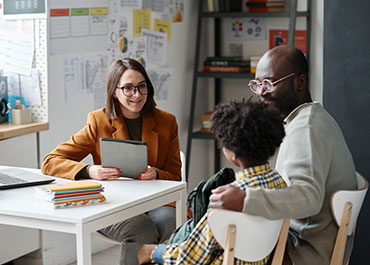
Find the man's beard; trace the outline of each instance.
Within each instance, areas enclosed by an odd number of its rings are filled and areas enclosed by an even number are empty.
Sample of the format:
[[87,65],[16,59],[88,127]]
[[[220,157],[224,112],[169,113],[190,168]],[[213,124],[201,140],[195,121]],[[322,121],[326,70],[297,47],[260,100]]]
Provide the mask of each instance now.
[[289,97],[285,97],[283,102],[279,101],[276,97],[271,96],[267,97],[259,97],[260,100],[265,103],[268,104],[280,114],[282,118],[284,118],[288,116],[298,105],[298,99],[294,94]]

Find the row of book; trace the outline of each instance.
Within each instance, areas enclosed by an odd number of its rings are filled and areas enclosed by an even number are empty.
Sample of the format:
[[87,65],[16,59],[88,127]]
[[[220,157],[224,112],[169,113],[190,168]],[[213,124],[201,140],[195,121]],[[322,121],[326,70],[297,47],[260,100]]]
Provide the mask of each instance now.
[[239,12],[243,11],[252,12],[284,12],[285,8],[285,0],[227,0],[207,0],[207,6],[209,12]]
[[104,189],[102,185],[96,182],[90,181],[76,181],[74,182],[65,183],[63,184],[47,185],[35,187],[36,191],[35,195],[37,200],[55,209],[78,206],[82,206],[92,204],[105,202],[106,198],[102,193]]
[[222,56],[224,57],[207,57],[207,58],[204,62],[203,67],[203,71],[206,72],[228,72],[235,73],[246,72],[250,72],[250,60],[243,60],[242,56],[234,56],[226,57]]
[[240,12],[242,9],[242,1],[240,0],[207,0],[208,11],[211,12]]
[[242,10],[244,11],[253,12],[284,12],[285,10],[285,1],[283,0],[249,0],[244,3],[243,4]]

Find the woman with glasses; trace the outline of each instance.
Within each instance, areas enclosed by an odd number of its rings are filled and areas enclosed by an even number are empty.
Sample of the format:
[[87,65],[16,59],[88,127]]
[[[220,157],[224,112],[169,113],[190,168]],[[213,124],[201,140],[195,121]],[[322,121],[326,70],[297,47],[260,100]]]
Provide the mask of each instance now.
[[[157,108],[153,97],[154,93],[153,86],[143,66],[134,59],[125,58],[116,60],[111,66],[108,74],[107,89],[107,105],[103,108],[89,113],[85,127],[71,137],[69,141],[58,145],[55,149],[44,158],[42,169],[44,174],[73,179],[89,178],[99,180],[113,180],[119,178],[124,169],[108,168],[102,167],[100,154],[99,139],[103,137],[109,138],[128,139],[143,141],[147,143],[148,153],[148,167],[138,178],[145,181],[157,179],[180,181],[181,169],[180,152],[178,133],[178,127],[175,116]],[[120,265],[127,265],[137,264],[137,252],[143,243],[159,243],[167,239],[175,228],[176,216],[175,208],[171,206],[164,206],[103,229],[100,232],[110,238],[122,242]],[[80,161],[91,154],[95,165],[89,165]]]

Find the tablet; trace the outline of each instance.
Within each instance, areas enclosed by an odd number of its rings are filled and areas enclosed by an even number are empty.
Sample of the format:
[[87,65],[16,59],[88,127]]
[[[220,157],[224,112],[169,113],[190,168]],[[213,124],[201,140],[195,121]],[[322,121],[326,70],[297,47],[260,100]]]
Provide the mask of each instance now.
[[144,172],[147,167],[147,146],[145,142],[130,140],[107,138],[100,138],[100,147],[102,163],[102,167],[110,167],[119,168],[121,172],[121,176],[136,179]]

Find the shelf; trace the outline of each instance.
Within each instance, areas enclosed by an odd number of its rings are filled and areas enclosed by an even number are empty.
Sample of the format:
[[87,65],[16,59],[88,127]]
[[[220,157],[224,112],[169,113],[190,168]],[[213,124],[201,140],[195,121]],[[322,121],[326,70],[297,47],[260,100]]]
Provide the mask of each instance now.
[[[201,12],[201,17],[220,18],[225,18],[234,17],[232,18],[241,17],[285,17],[289,18],[290,16],[290,12]],[[296,16],[299,17],[305,17],[309,15],[309,12],[305,11],[301,11],[303,12],[296,12]]]
[[198,131],[191,133],[193,139],[202,139],[215,140],[215,138],[213,134],[211,133],[209,133]]
[[[214,157],[214,172],[219,171],[221,164],[221,152],[217,145],[214,134],[204,132],[193,127],[195,118],[196,101],[199,78],[209,78],[212,84],[206,88],[213,88],[214,106],[220,103],[222,99],[222,88],[227,88],[227,84],[224,84],[223,79],[239,79],[247,89],[247,83],[251,80],[255,78],[255,74],[244,72],[205,72],[203,67],[201,66],[202,60],[200,57],[202,42],[204,38],[202,35],[202,24],[214,25],[214,31],[210,31],[206,36],[209,40],[208,44],[214,44],[214,49],[212,49],[212,55],[218,57],[222,56],[222,49],[224,29],[223,24],[225,18],[277,18],[277,20],[283,19],[283,23],[288,24],[288,42],[291,46],[294,42],[297,17],[305,18],[306,22],[306,32],[307,58],[309,54],[310,29],[311,0],[307,0],[307,11],[297,11],[297,0],[291,0],[286,6],[283,12],[208,12],[205,8],[207,5],[206,0],[198,0],[198,20],[196,30],[196,40],[193,83],[192,88],[189,120],[187,145],[186,152],[186,172],[190,172],[191,150],[193,140],[211,140],[214,145],[213,151]],[[280,26],[280,23],[275,24]],[[209,52],[207,55],[211,55]],[[188,174],[186,179],[188,180]]]
[[35,133],[49,129],[49,123],[47,122],[31,122],[33,123],[19,125],[15,125],[10,123],[4,123],[0,124],[0,140],[3,140],[11,138],[28,134]]
[[235,73],[217,72],[198,72],[198,77],[215,78],[227,78],[246,79],[252,79],[254,78],[254,74],[248,73]]

